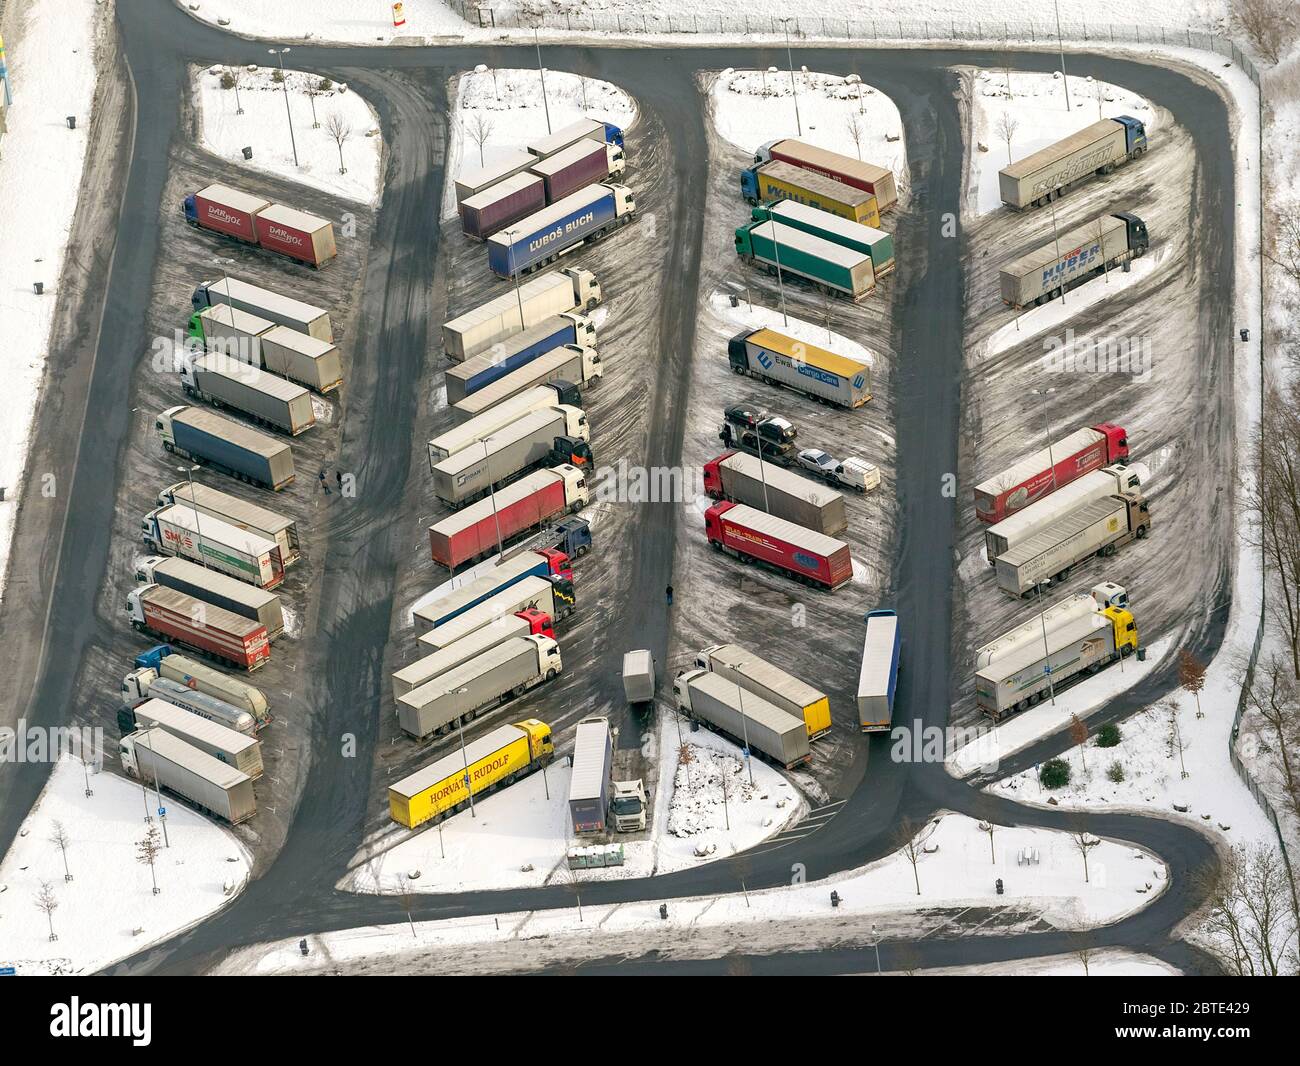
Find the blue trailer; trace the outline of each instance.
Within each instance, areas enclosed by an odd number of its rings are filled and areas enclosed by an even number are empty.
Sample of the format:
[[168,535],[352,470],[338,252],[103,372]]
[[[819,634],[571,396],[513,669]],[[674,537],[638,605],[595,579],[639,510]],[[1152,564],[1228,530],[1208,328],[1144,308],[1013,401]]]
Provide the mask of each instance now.
[[222,416],[207,408],[178,405],[157,415],[155,427],[166,451],[211,467],[242,481],[279,491],[295,479],[292,451],[287,444]]
[[599,716],[583,719],[577,726],[571,772],[569,804],[574,834],[597,833],[605,831],[608,816],[609,790],[612,773],[612,739],[608,718]]
[[413,614],[422,633],[446,624],[498,593],[531,576],[549,579],[556,575],[570,581],[573,573],[568,567],[568,560],[555,550],[540,549],[513,556],[500,562],[486,573],[449,593],[415,609]]
[[566,345],[575,345],[581,348],[594,348],[596,344],[596,330],[586,316],[569,312],[548,317],[527,330],[498,343],[481,353],[449,368],[446,373],[447,404],[451,405],[551,351]]
[[589,240],[597,240],[606,233],[633,220],[636,208],[632,192],[624,186],[611,183],[597,183],[586,187],[521,220],[508,229],[493,235],[487,241],[490,268],[499,278],[512,279],[518,275],[532,273]]
[[866,616],[866,630],[857,697],[860,725],[863,732],[888,731],[891,727],[901,650],[901,639],[896,611],[882,609],[869,612]]

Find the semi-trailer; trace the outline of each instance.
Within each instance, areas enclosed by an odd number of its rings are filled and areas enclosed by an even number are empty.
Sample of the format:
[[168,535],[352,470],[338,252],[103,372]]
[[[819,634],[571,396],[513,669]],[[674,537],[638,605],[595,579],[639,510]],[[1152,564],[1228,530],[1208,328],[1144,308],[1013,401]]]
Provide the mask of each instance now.
[[455,617],[423,633],[420,638],[420,646],[430,652],[441,650],[501,618],[513,616],[525,611],[538,611],[555,620],[563,620],[575,607],[575,598],[572,580],[555,575],[543,576],[531,575],[502,589]]
[[180,556],[263,589],[275,588],[284,580],[284,569],[278,546],[275,542],[210,516],[206,518],[189,506],[178,504],[154,509],[143,517],[141,527],[142,539],[149,548],[162,554]]
[[157,498],[157,507],[179,504],[190,507],[204,515],[212,515],[238,527],[275,541],[280,549],[282,562],[286,568],[301,558],[297,528],[294,520],[236,496],[200,483],[189,480],[175,483],[161,490]]
[[204,308],[224,304],[328,342],[334,339],[332,322],[328,311],[294,298],[286,296],[239,279],[223,276],[222,278],[199,283],[194,290],[191,299],[194,313],[201,312]]
[[156,417],[155,428],[166,451],[211,467],[244,482],[279,491],[293,481],[295,474],[292,453],[289,445],[203,408],[181,405],[167,409]]
[[1039,305],[1053,299],[1093,278],[1143,255],[1149,247],[1149,237],[1146,225],[1137,215],[1121,212],[1105,216],[1060,235],[1059,240],[1054,240],[1004,266],[1000,272],[1000,290],[1003,303],[1018,310]]
[[143,558],[136,566],[135,576],[138,583],[154,583],[183,592],[195,598],[261,623],[266,627],[269,639],[273,641],[284,633],[283,611],[277,595],[181,557],[153,557]]
[[862,300],[875,289],[875,274],[871,255],[830,241],[811,233],[775,221],[750,222],[734,231],[735,252],[743,261],[759,263],[770,276],[797,278],[824,293],[843,296],[856,302]]
[[704,723],[741,746],[778,765],[789,769],[811,760],[810,742],[804,720],[776,707],[757,695],[749,694],[735,684],[710,671],[695,669],[682,672],[675,678],[673,688],[675,703],[681,714]]
[[532,531],[565,512],[576,513],[589,502],[590,494],[584,471],[567,464],[549,470],[535,471],[485,499],[464,508],[428,527],[433,560],[453,570],[460,565],[500,549],[522,534]]
[[217,408],[231,407],[261,424],[295,436],[315,425],[315,415],[310,394],[301,386],[220,353],[210,353],[182,361],[180,376],[182,388],[189,398],[208,403]]
[[593,183],[602,181],[621,173],[624,168],[622,159],[614,160],[607,146],[602,143],[586,139],[580,139],[571,145],[537,161],[529,170],[530,174],[540,178],[544,185],[544,203],[553,203]]
[[513,280],[517,275],[531,273],[550,263],[589,240],[597,240],[609,232],[634,220],[636,213],[635,199],[630,189],[616,183],[596,183],[561,199],[544,209],[519,221],[507,232],[494,234],[487,242],[489,267],[498,277]]
[[557,390],[549,401],[582,406],[580,386],[594,385],[603,375],[603,365],[599,353],[593,348],[565,344],[542,355],[451,405],[452,416],[459,424],[471,420],[515,397],[543,386]]
[[745,505],[723,502],[710,507],[705,514],[706,537],[712,547],[746,561],[762,564],[800,583],[833,590],[851,580],[853,571],[849,546],[841,541]]
[[465,200],[481,193],[495,185],[526,170],[536,162],[536,156],[524,150],[513,150],[492,163],[462,171],[455,182],[456,197],[458,206]]
[[156,784],[189,801],[202,810],[218,816],[233,824],[240,824],[257,814],[252,780],[248,775],[218,760],[160,728],[155,727],[136,731],[122,738],[119,745],[119,756],[123,767],[129,775],[147,784]]
[[626,700],[630,706],[645,708],[653,704],[656,692],[656,663],[652,652],[647,649],[630,650],[624,654],[621,676]]
[[428,442],[428,457],[431,466],[487,438],[521,418],[540,410],[561,407],[580,408],[581,398],[576,387],[563,382],[558,388],[548,382],[507,398],[489,409],[443,433]]
[[263,775],[263,766],[259,741],[253,737],[194,714],[169,702],[156,698],[150,698],[133,708],[119,712],[118,720],[124,734],[157,726],[173,736],[255,780]]
[[1002,169],[999,173],[1000,196],[1003,203],[1016,210],[1040,206],[1060,197],[1065,188],[1088,176],[1109,174],[1119,165],[1142,155],[1148,148],[1145,126],[1139,119],[1125,115],[1101,120]]
[[[997,640],[1011,645],[997,656],[988,656],[984,647],[977,652],[977,663],[984,663],[977,669],[975,680],[976,703],[984,714],[996,721],[1034,705],[1073,681],[1095,673],[1134,652],[1140,646],[1134,615],[1126,607],[1094,605],[1087,613],[1075,613],[1053,628],[1039,629],[1037,639],[1009,642],[1007,633]],[[1031,624],[1027,623],[1017,628],[1024,631]]]
[[572,757],[569,796],[569,810],[574,834],[598,833],[605,831],[609,810],[610,785],[612,773],[613,747],[608,717],[593,716],[581,720],[576,728],[574,753]]
[[865,363],[788,336],[768,328],[744,330],[728,341],[728,358],[732,370],[809,396],[821,402],[841,407],[856,408],[871,400],[871,367]]
[[541,635],[531,635],[506,641],[398,698],[398,719],[400,728],[410,736],[421,739],[436,732],[449,733],[456,723],[466,724],[486,708],[522,695],[526,691],[559,675],[563,668],[560,650],[555,640]]
[[550,615],[531,609],[526,609],[516,614],[499,618],[474,632],[414,661],[392,675],[393,696],[397,698],[510,639],[537,634],[555,639]]
[[497,297],[444,324],[442,332],[443,348],[451,361],[461,361],[554,315],[570,312],[590,312],[602,301],[602,291],[593,273],[584,269],[566,268],[546,273],[521,283],[516,290]]
[[984,534],[987,560],[990,567],[995,566],[998,557],[1046,528],[1078,507],[1114,494],[1136,490],[1147,485],[1150,479],[1149,469],[1142,463],[1118,463],[1084,475],[1002,520],[986,528]]
[[388,792],[390,817],[396,822],[409,828],[415,828],[431,820],[439,820],[468,804],[473,797],[489,793],[515,781],[549,762],[554,751],[550,727],[537,719],[502,726],[467,744],[464,750],[450,753],[389,787]]
[[888,731],[891,727],[901,653],[901,637],[896,612],[886,609],[877,609],[866,614],[866,629],[856,699],[860,728],[865,733]]
[[217,183],[184,197],[182,210],[189,224],[268,249],[316,268],[323,266],[337,254],[332,224],[326,220]]
[[412,613],[417,629],[422,633],[444,625],[513,585],[530,577],[552,578],[556,577],[571,581],[573,576],[566,553],[549,548],[524,552],[502,560],[485,572],[450,592],[415,608]]
[[256,670],[270,658],[270,646],[265,626],[219,607],[205,603],[176,590],[152,584],[129,591],[126,602],[126,613],[132,626],[137,630],[167,641],[189,647],[207,656],[248,671]]
[[1127,431],[1114,423],[1101,423],[1092,427],[1076,430],[1065,437],[978,484],[973,491],[977,519],[987,523],[996,523],[1088,473],[1126,459],[1130,452]]
[[880,212],[885,212],[897,202],[897,189],[894,175],[889,169],[794,139],[788,138],[765,143],[755,152],[754,162],[759,165],[775,160],[817,173],[874,195]]
[[747,202],[755,206],[761,202],[789,199],[876,229],[880,223],[878,202],[873,194],[818,173],[785,162],[773,160],[741,171],[741,191]]
[[271,373],[278,374],[322,394],[332,392],[342,384],[342,364],[340,352],[334,344],[280,325],[275,325],[260,337],[260,346],[263,367]]
[[218,353],[232,360],[258,367],[262,366],[261,337],[274,327],[275,323],[257,314],[224,304],[207,307],[190,316],[188,324],[188,337],[199,344],[209,353]]
[[838,492],[812,482],[792,472],[742,452],[730,451],[704,464],[703,481],[706,494],[714,499],[742,503],[829,536],[835,536],[845,531],[848,525],[844,497]]
[[561,406],[539,410],[526,415],[481,441],[433,465],[431,469],[434,495],[450,507],[458,508],[540,466],[567,463],[580,468],[592,468],[594,459],[589,443],[590,429],[584,412],[578,408]]
[[1083,504],[995,559],[995,574],[998,587],[1012,596],[1027,597],[1044,584],[1058,584],[1068,578],[1073,567],[1095,556],[1109,557],[1133,539],[1144,539],[1150,530],[1151,520],[1148,503],[1139,491],[1112,495]]
[[544,207],[548,201],[545,181],[538,175],[525,170],[497,182],[484,190],[461,201],[458,208],[463,234],[480,241]]
[[617,125],[603,121],[584,118],[527,145],[527,150],[538,159],[545,159],[583,139],[589,139],[615,146],[622,150],[624,146],[624,131]]
[[996,660],[1012,654],[1020,654],[1027,645],[1035,642],[1039,650],[1043,648],[1044,634],[1070,624],[1076,619],[1110,607],[1129,608],[1129,600],[1126,588],[1113,582],[1103,581],[1086,591],[1067,596],[978,650],[975,665],[976,670],[982,670]]
[[895,256],[892,236],[885,232],[792,200],[779,200],[754,207],[751,212],[752,222],[774,221],[787,228],[796,229],[870,257],[874,274],[877,279],[895,268]]
[[696,655],[695,668],[709,671],[761,698],[775,707],[799,718],[804,722],[810,741],[825,735],[832,727],[828,695],[737,644],[716,644],[703,649]]
[[445,374],[447,403],[453,404],[533,361],[545,353],[565,345],[595,348],[597,339],[595,327],[587,316],[574,313],[565,313],[549,317],[525,330],[495,344],[487,350],[449,367]]
[[[149,649],[135,657],[136,677],[141,677],[139,670],[152,671],[153,677],[173,681],[194,690],[211,696],[253,715],[259,729],[272,721],[268,701],[260,689],[208,665],[174,652],[168,644]],[[151,678],[143,677],[141,683],[147,690]]]
[[139,668],[124,677],[121,687],[122,703],[129,708],[145,699],[161,700],[242,734],[254,735],[258,727],[255,716],[215,697],[166,678],[160,678],[152,668]]

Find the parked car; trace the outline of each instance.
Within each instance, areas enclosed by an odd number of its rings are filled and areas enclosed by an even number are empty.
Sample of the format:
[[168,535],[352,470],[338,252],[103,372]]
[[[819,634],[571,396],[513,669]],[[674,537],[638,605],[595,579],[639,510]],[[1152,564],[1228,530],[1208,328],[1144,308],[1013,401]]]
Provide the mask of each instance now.
[[797,464],[812,473],[823,478],[832,485],[848,487],[861,494],[879,486],[880,479],[878,468],[860,459],[850,457],[840,462],[822,449],[803,449],[796,456]]

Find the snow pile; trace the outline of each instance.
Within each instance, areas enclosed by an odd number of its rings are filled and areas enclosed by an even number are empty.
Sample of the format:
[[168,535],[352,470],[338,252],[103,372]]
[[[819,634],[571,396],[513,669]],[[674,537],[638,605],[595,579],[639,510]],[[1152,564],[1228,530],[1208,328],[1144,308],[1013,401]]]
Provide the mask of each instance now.
[[928,975],[995,976],[1110,976],[1143,977],[1176,976],[1181,972],[1156,958],[1134,952],[1115,950],[1087,951],[1086,967],[1078,955],[1061,955],[961,967],[939,968],[921,971]]
[[825,349],[874,367],[876,363],[876,356],[871,350],[841,334],[828,330],[825,326],[813,324],[789,315],[783,316],[779,309],[771,309],[751,304],[744,298],[739,299],[737,306],[732,307],[730,294],[714,292],[710,297],[710,307],[716,314],[743,329],[770,328],[796,340]]
[[[250,857],[232,833],[199,815],[174,796],[163,795],[169,846],[164,848],[160,822],[154,819],[159,845],[154,868],[159,893],[154,895],[150,866],[140,861],[139,843],[145,836],[144,809],[154,814],[159,802],[152,790],[145,795],[140,784],[112,774],[90,772],[87,798],[85,769],[79,759],[66,755],[57,765],[0,867],[0,966],[16,966],[20,974],[89,973],[167,939],[216,912],[243,890],[250,873]],[[47,884],[56,906],[49,919],[36,902]],[[72,880],[65,880],[64,850],[51,841],[60,824],[67,836],[66,861]],[[49,940],[51,923],[57,940]]]
[[735,807],[738,812],[751,802],[769,798],[745,776],[742,762],[725,753],[687,745],[679,755],[667,824],[668,832],[677,837],[692,837],[725,828],[730,808]]
[[[285,71],[283,83],[275,81],[279,67],[215,67],[193,72],[194,95],[199,114],[203,147],[229,162],[305,184],[361,203],[374,203],[379,199],[382,144],[377,117],[366,101],[343,85],[299,71]],[[330,129],[334,123],[343,139],[341,149]],[[286,102],[293,122],[293,142],[289,133]],[[253,160],[245,161],[241,150],[251,147]],[[292,205],[310,211],[308,205]],[[298,163],[294,162],[295,143]]]

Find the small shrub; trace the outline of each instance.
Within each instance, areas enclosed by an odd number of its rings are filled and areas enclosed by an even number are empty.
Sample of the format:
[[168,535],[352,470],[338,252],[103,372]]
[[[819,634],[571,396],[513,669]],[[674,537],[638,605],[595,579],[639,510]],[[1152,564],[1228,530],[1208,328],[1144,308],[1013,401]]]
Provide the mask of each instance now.
[[1117,746],[1121,740],[1121,732],[1119,726],[1115,723],[1105,723],[1098,731],[1096,739],[1097,746],[1101,748],[1109,748]]
[[1106,772],[1107,779],[1116,784],[1121,783],[1125,780],[1125,772],[1121,763],[1117,761],[1112,763]]
[[316,89],[321,92],[328,92],[333,88],[333,84],[330,78],[321,78]]
[[220,87],[224,90],[230,90],[234,88],[236,84],[236,80],[232,72],[228,71],[224,71],[221,75],[220,80]]
[[1044,788],[1051,790],[1061,788],[1069,784],[1071,772],[1069,764],[1061,758],[1053,758],[1042,764],[1039,774],[1040,782]]
[[272,81],[278,84],[284,82],[285,78],[284,73],[277,68],[273,70],[271,75]]

